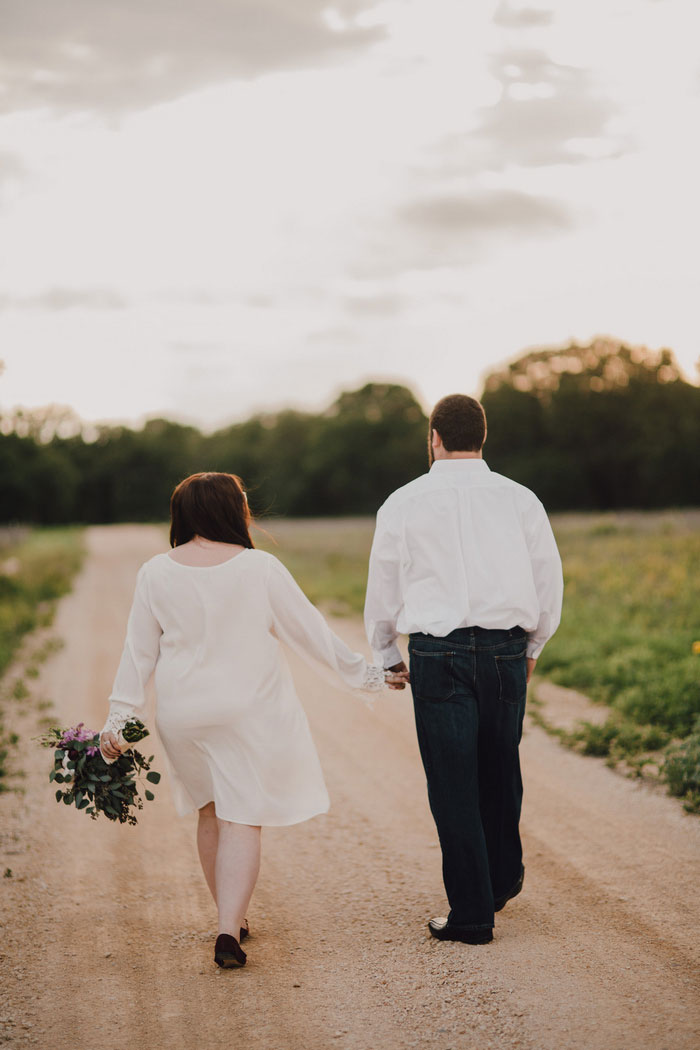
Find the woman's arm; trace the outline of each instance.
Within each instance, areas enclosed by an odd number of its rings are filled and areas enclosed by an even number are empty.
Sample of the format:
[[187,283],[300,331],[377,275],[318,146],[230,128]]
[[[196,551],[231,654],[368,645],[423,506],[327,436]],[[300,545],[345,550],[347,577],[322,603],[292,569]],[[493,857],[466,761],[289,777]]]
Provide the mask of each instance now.
[[117,757],[116,736],[130,718],[140,718],[145,704],[145,690],[157,661],[162,630],[151,609],[148,592],[145,564],[138,573],[134,596],[128,620],[125,641],[121,658],[110,696],[110,707],[107,719],[101,734],[101,741],[106,754],[110,757]]
[[320,612],[307,598],[287,569],[274,556],[270,556],[268,574],[268,593],[274,631],[278,638],[302,656],[334,672],[343,684],[353,689],[378,692],[385,684],[383,668],[369,664],[362,655],[351,650],[331,629]]

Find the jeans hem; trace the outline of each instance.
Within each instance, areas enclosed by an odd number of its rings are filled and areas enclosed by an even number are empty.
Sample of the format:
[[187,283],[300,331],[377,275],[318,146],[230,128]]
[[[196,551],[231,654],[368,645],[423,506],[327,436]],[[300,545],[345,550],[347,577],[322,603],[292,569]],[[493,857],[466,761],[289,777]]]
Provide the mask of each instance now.
[[465,932],[480,932],[485,930],[494,929],[494,922],[483,924],[473,925],[475,924],[461,924],[455,923],[450,919],[448,919],[449,926]]

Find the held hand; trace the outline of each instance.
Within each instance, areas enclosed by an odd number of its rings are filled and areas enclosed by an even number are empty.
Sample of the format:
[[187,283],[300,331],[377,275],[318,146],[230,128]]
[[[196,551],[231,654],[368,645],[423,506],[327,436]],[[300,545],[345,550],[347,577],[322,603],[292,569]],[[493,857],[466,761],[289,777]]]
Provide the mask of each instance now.
[[529,683],[536,666],[537,660],[532,658],[526,658],[527,674],[527,683]]
[[387,677],[386,681],[390,689],[395,690],[402,690],[410,681],[409,672],[406,665],[403,661],[387,669],[390,672],[392,672],[391,677]]
[[111,732],[103,732],[100,737],[100,744],[104,755],[111,759],[115,759],[119,757],[122,752],[118,745],[117,737]]

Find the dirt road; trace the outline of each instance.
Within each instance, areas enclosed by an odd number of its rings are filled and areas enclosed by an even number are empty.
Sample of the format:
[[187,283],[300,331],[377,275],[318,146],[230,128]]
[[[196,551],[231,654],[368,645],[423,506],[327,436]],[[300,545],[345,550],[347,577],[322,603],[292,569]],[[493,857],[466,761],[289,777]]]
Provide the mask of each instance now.
[[[684,815],[675,801],[609,772],[601,763],[564,751],[538,728],[529,725],[523,742],[526,889],[498,915],[494,943],[478,947],[430,941],[424,922],[445,910],[435,832],[428,809],[408,693],[387,693],[371,711],[344,694],[334,693],[295,659],[294,673],[311,720],[333,801],[330,814],[296,827],[266,830],[263,837],[263,869],[250,912],[249,964],[244,970],[221,972],[212,963],[215,911],[199,869],[194,842],[194,818],[176,818],[164,779],[136,828],[116,826],[55,805],[47,777],[49,755],[23,742],[26,794],[0,796],[0,866],[13,874],[1,880],[3,989],[0,1044],[53,1050],[195,1050],[222,1050],[237,1045],[258,1050],[468,1050],[619,1050],[678,1050],[700,1046],[698,978],[700,821]],[[162,547],[162,534],[152,528],[128,526],[89,530],[89,559],[72,595],[62,602],[54,629],[67,645],[47,663],[32,696],[53,698],[57,721],[102,726],[137,567]],[[359,623],[340,620],[338,629],[351,644],[365,648]],[[37,731],[37,704],[17,719],[24,741]],[[156,741],[156,769],[164,764]]]

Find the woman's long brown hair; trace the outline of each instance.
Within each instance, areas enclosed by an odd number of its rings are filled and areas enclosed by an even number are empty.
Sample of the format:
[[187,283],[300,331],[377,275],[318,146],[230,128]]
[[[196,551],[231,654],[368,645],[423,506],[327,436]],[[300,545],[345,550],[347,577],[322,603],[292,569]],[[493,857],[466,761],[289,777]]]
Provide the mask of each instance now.
[[178,484],[172,493],[170,505],[171,516],[170,543],[171,547],[182,545],[197,535],[210,540],[241,545],[247,548],[255,547],[250,535],[251,516],[243,484],[238,476],[228,473],[202,472],[191,475]]

